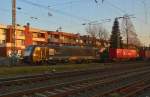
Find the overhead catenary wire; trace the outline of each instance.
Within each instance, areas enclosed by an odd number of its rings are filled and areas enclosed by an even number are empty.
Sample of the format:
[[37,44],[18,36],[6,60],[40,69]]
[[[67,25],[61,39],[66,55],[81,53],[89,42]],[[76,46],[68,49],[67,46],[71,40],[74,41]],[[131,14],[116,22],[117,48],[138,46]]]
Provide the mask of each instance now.
[[20,0],[20,1],[34,6],[45,9],[49,11],[57,12],[58,13],[62,15],[68,16],[76,19],[80,21],[80,20],[87,21],[91,21],[88,19],[86,19],[82,17],[71,14],[57,9],[52,8],[48,6],[37,3],[27,0]]
[[[108,1],[109,0],[104,0],[106,4],[108,4],[112,7],[119,11],[120,11],[121,14],[127,14],[129,12],[126,11],[120,7],[119,7],[116,5]],[[141,23],[146,24],[142,22],[144,21],[140,18],[136,17],[136,21],[137,20]],[[140,2],[142,1],[140,0],[136,0]],[[149,22],[145,23],[148,24],[148,23]],[[147,17],[149,16],[144,16]]]
[[[46,25],[44,26],[48,26],[49,25],[45,23],[49,23],[47,22],[50,21],[48,22],[56,25],[52,25],[55,27],[50,28],[52,29],[42,27],[44,28],[42,29],[51,30],[56,30],[56,28],[58,28],[54,26],[59,26],[61,25],[58,25],[58,23],[54,21],[52,20],[54,19],[50,20],[49,19],[38,16],[32,15],[28,12],[25,12],[21,7],[17,7],[18,11],[17,9],[17,14],[18,14],[18,13],[23,15],[27,18],[25,19],[31,19],[28,21],[34,24],[34,22],[43,23],[44,25],[42,26]],[[0,12],[4,12],[10,14],[10,12],[8,11],[11,11],[7,8],[3,8],[1,9],[0,7],[0,10],[3,10]],[[20,24],[23,25],[25,24],[18,21],[20,19],[17,19],[17,23],[19,26]],[[68,25],[64,25],[70,28],[72,26],[70,24],[66,24]],[[77,23],[75,24],[80,25],[80,23],[74,21],[73,23]],[[17,15],[17,17],[18,17],[21,15]]]
[[[83,17],[78,16],[76,17],[76,15],[74,15],[72,16],[72,14],[70,16],[67,14],[66,13],[60,13],[64,11],[58,10],[58,12],[53,10],[53,8],[51,8],[51,4],[49,8],[48,6],[44,5],[45,9],[47,9],[48,11],[53,11],[53,12],[56,12],[60,14],[62,14],[66,16],[68,16],[72,18],[75,18],[80,21],[80,20],[86,21],[87,22],[87,21],[92,21],[87,19],[85,20],[82,19]],[[119,12],[125,14],[127,12],[123,8],[117,6],[116,4],[114,4],[113,2],[110,2],[109,0],[104,0],[104,2],[103,3],[109,4],[111,7],[114,7],[116,9],[119,10]],[[73,0],[68,2],[64,2],[64,4],[69,4],[70,2],[81,2],[79,0]],[[20,1],[22,2],[22,1],[29,1],[32,2],[32,1],[29,0],[18,0],[20,2]],[[57,6],[57,4],[63,4],[63,3],[56,3],[56,5],[54,4],[55,6]],[[97,0],[97,1],[101,1],[101,0]],[[81,0],[82,2],[83,0]],[[41,8],[40,6],[39,8]],[[61,11],[61,12],[59,12],[59,11]],[[36,4],[33,2],[33,3]],[[94,1],[94,0],[93,0]],[[29,4],[29,3],[28,3]],[[38,4],[38,3],[37,3]],[[41,4],[40,4],[41,5]],[[38,6],[37,6],[38,7]],[[43,7],[43,6],[42,7]],[[52,9],[52,10],[51,9]],[[51,12],[50,12],[51,13]],[[48,13],[47,13],[48,14]],[[51,15],[51,14],[50,14]],[[52,14],[53,15],[53,14]],[[74,17],[73,17],[74,16]],[[84,19],[85,19],[85,18]],[[139,19],[138,20],[139,20]]]
[[124,14],[127,14],[127,12],[123,9],[110,2],[107,0],[105,0],[105,4],[108,4],[119,11]]
[[[44,23],[49,21],[46,19],[44,19],[40,17],[31,15],[27,12],[25,12],[20,10],[18,11],[17,9],[17,13],[19,13],[23,15],[29,19],[33,21],[40,22],[41,23],[43,23],[46,24]],[[11,10],[4,8],[6,9],[2,8],[4,9],[0,9],[1,11],[0,12],[4,12],[8,14],[10,14],[9,10],[10,11]],[[55,24],[57,23],[51,20],[50,22],[54,24]],[[20,24],[20,21],[19,23],[17,19],[17,24],[21,25]],[[18,14],[17,16],[19,16]],[[23,25],[24,25],[24,24],[23,23]]]
[[82,1],[88,1],[86,0],[73,0],[71,1],[67,1],[62,3],[58,3],[50,5],[48,6],[51,7],[56,7],[60,5],[68,5],[74,3],[80,3]]
[[[145,23],[143,21],[141,18],[136,17],[136,20],[143,24],[144,24],[148,24],[147,20],[148,22],[148,20],[147,16],[148,18],[147,8],[148,10],[147,5],[144,0],[142,1],[144,1],[144,5],[145,17]],[[120,8],[117,6],[113,4],[112,6],[112,3],[109,2],[108,4],[117,9],[122,13],[126,13],[126,11],[125,11],[121,8]],[[139,1],[143,3],[141,0]],[[107,1],[108,3],[108,0]],[[138,1],[139,0],[137,0],[137,1]]]

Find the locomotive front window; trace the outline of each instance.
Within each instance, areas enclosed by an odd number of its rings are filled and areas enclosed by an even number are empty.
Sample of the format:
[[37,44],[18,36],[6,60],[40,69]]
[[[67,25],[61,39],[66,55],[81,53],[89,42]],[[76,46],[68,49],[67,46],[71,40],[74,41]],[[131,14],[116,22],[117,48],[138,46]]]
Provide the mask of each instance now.
[[29,46],[24,50],[27,51],[31,51],[33,46]]
[[30,46],[26,48],[24,52],[24,56],[29,56],[31,53],[33,46]]

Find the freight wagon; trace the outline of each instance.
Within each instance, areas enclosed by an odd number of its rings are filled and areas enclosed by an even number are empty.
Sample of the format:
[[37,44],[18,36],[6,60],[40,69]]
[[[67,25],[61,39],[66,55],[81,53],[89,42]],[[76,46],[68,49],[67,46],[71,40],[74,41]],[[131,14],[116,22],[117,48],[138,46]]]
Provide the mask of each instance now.
[[109,61],[121,61],[130,60],[134,60],[138,58],[139,56],[138,52],[136,51],[138,50],[130,49],[119,49],[110,48],[106,49],[102,54],[101,52],[101,56],[100,60],[102,61],[106,61],[104,62]]
[[139,53],[140,58],[143,60],[149,60],[150,58],[150,50],[140,50]]
[[113,60],[117,60],[115,59],[122,60],[131,60],[135,59],[139,56],[137,50],[131,49],[116,49],[110,48],[109,51],[109,58]]

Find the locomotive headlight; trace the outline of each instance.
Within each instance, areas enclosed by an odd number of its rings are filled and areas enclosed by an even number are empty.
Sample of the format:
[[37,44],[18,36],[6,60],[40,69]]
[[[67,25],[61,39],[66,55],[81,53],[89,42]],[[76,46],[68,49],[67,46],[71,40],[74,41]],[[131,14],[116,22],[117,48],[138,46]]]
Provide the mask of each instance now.
[[38,50],[40,50],[40,47],[35,48]]
[[33,54],[33,56],[36,56],[36,54]]
[[52,60],[54,58],[50,57],[49,56],[49,60]]

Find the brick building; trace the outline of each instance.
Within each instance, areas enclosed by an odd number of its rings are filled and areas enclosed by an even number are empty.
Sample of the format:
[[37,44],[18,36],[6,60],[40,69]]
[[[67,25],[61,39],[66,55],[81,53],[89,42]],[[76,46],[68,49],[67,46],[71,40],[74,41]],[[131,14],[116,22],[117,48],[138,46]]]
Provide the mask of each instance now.
[[[39,29],[30,27],[30,25],[28,24],[24,26],[16,26],[15,33],[15,50],[19,53],[17,54],[22,54],[24,49],[28,46],[31,45],[44,44],[61,45],[78,46],[92,46],[99,47],[99,48],[108,46],[109,43],[106,41],[102,41],[95,38],[90,37],[86,35],[82,36],[81,36],[78,34],[69,33],[65,32],[51,31],[46,31]],[[7,56],[12,52],[14,46],[14,42],[13,37],[14,35],[12,31],[12,26],[10,25],[4,25],[0,24],[0,56],[6,57]]]
[[82,41],[83,46],[89,46],[94,47],[92,46],[99,48],[108,47],[109,46],[109,42],[105,40],[98,39],[94,37],[90,37],[89,35],[82,35],[84,36],[80,36],[80,38]]
[[[47,38],[46,38],[47,36],[46,31],[43,31],[39,29],[31,28],[28,23],[27,25],[23,26],[25,27],[20,26],[16,26],[15,33],[15,50],[19,53],[17,54],[22,54],[24,49],[29,45],[36,44],[42,44],[47,43]],[[0,56],[7,56],[11,53],[14,48],[14,39],[13,37],[14,35],[12,31],[12,26],[8,25],[9,26],[0,24]]]
[[48,43],[53,44],[62,45],[77,46],[78,44],[78,46],[82,45],[82,40],[80,39],[80,35],[79,34],[75,34],[63,32],[49,31],[47,32],[48,36]]

